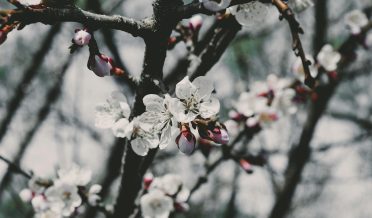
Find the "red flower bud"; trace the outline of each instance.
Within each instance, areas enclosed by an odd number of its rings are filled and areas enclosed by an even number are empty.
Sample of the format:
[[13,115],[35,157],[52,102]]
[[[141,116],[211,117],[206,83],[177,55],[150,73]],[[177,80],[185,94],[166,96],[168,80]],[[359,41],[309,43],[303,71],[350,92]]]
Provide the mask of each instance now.
[[189,22],[189,28],[193,31],[199,31],[203,23],[203,19],[200,15],[196,15],[192,17]]
[[208,130],[208,136],[215,142],[221,144],[227,144],[229,141],[229,136],[227,131],[226,128],[222,127],[216,127],[212,130]]

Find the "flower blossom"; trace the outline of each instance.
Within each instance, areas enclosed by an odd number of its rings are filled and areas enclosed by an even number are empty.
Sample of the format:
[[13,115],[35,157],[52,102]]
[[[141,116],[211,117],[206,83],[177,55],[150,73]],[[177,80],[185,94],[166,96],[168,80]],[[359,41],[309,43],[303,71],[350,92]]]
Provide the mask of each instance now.
[[80,167],[75,164],[72,165],[72,166],[68,168],[63,168],[61,169],[57,172],[59,179],[56,181],[69,184],[76,186],[86,186],[91,180],[92,174],[91,170],[85,169]]
[[88,203],[93,206],[97,206],[98,202],[101,201],[101,197],[98,195],[101,191],[102,190],[102,186],[97,184],[91,186],[88,192]]
[[140,200],[140,203],[142,214],[145,218],[166,218],[169,216],[170,212],[174,210],[172,198],[166,195],[166,194],[159,190],[155,190],[153,191],[148,193],[142,196]]
[[[190,195],[190,191],[185,187],[181,178],[177,175],[172,174],[168,174],[161,177],[157,177],[152,180],[150,185],[148,189],[148,193],[142,196],[140,201],[141,203],[141,208],[142,212],[145,217],[168,217],[169,213],[174,210],[182,212],[187,211],[189,208],[187,202]],[[154,205],[156,201],[158,204]]]
[[175,90],[177,98],[172,98],[170,104],[170,108],[171,112],[175,117],[178,122],[187,123],[193,121],[196,117],[200,116],[205,119],[206,118],[210,118],[218,113],[220,108],[220,104],[218,99],[212,96],[212,93],[214,89],[213,85],[206,77],[202,76],[197,78],[192,82],[190,82],[189,77],[187,76],[177,84]]
[[327,44],[326,45],[325,44],[319,53],[318,52],[317,59],[318,63],[327,71],[335,71],[339,62],[341,59],[341,55],[339,52],[335,51],[333,47],[331,45]]
[[68,183],[58,182],[58,183],[54,185],[50,188],[46,190],[45,195],[48,201],[48,203],[52,211],[62,214],[64,216],[69,216],[74,212],[76,208],[80,206],[82,202],[82,200],[79,194],[78,193],[78,188],[74,185]]
[[149,150],[158,147],[159,143],[159,137],[156,135],[157,133],[152,126],[147,125],[144,123],[140,121],[141,117],[135,117],[128,125],[128,127],[126,127],[125,136],[126,137],[130,140],[131,140],[131,146],[134,152],[138,155],[142,156],[146,156]]
[[349,28],[351,33],[354,34],[358,34],[360,33],[362,28],[368,24],[368,17],[362,11],[358,10],[353,10],[345,15],[344,20],[345,25]]
[[163,149],[169,145],[174,140],[176,136],[179,131],[177,128],[178,123],[175,118],[171,112],[170,105],[171,98],[168,94],[163,98],[157,95],[150,94],[143,97],[143,102],[146,108],[146,112],[143,113],[140,117],[140,121],[142,122],[151,124],[156,131],[160,132],[159,149]]
[[239,23],[244,26],[249,26],[251,27],[258,24],[263,22],[265,19],[268,12],[268,9],[266,5],[258,1],[254,1],[244,4],[237,5],[230,8],[229,7],[231,14],[233,14],[238,22]]
[[295,11],[300,12],[304,11],[305,10],[310,7],[314,6],[314,4],[313,0],[289,0],[289,4]]
[[113,130],[115,136],[120,137],[124,137],[124,132],[120,127],[126,126],[130,123],[128,119],[130,115],[131,111],[126,98],[124,95],[117,91],[111,92],[111,94],[109,99],[104,103],[99,104],[96,108],[95,121],[95,125],[96,127],[105,129],[110,128]]
[[[292,67],[292,70],[295,75],[298,79],[300,81],[304,81],[305,79],[305,72],[302,61],[300,57],[298,57],[294,63]],[[313,57],[310,55],[306,55],[306,59],[312,63],[309,65],[310,75],[314,78],[316,78],[318,74],[318,69],[316,65],[315,66],[315,61]]]
[[204,7],[208,10],[212,11],[213,12],[217,12],[225,9],[230,5],[231,1],[232,0],[222,0],[218,3],[217,1],[213,0],[199,0],[199,2],[202,2]]
[[193,134],[188,126],[184,125],[181,127],[181,131],[180,133],[176,138],[176,143],[180,151],[184,153],[185,154],[190,155],[195,151],[196,147],[196,138],[194,134]]

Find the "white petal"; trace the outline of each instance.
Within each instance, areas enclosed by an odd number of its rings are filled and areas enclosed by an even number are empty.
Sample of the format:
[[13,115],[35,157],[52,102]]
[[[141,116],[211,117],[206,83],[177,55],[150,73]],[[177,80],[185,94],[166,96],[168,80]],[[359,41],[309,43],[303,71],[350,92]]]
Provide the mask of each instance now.
[[165,110],[164,106],[163,105],[164,99],[157,95],[153,94],[148,94],[150,95],[146,95],[143,99],[143,102],[146,107],[147,112],[148,111],[161,112]]
[[194,85],[191,83],[188,76],[185,77],[185,78],[178,83],[177,84],[175,90],[176,96],[181,99],[185,99],[190,98],[192,93],[194,93],[195,89]]
[[169,110],[175,118],[176,118],[177,122],[187,123],[195,119],[198,116],[195,113],[187,110],[184,105],[179,99],[173,98],[170,100],[169,109]]
[[149,150],[149,148],[147,146],[148,142],[147,142],[140,138],[137,138],[133,140],[132,139],[131,144],[132,148],[135,153],[140,156],[146,156]]
[[201,103],[200,108],[200,115],[204,118],[210,118],[210,117],[215,115],[219,112],[220,108],[220,103],[218,99],[213,97],[209,99],[211,100]]
[[118,103],[120,104],[120,107],[122,111],[122,115],[127,118],[129,118],[131,111],[130,106],[127,104],[129,103],[123,102]]
[[113,133],[116,137],[122,138],[125,138],[126,136],[126,130],[128,126],[129,122],[126,118],[123,118],[119,120],[113,125],[112,129]]
[[225,9],[230,5],[231,1],[232,0],[221,0],[220,4],[212,0],[202,0],[203,4],[204,7],[208,10],[215,12],[217,12]]
[[166,125],[168,126],[163,130],[160,138],[159,147],[161,149],[163,149],[170,145],[175,144],[175,140],[177,136],[179,133],[179,129],[171,126],[170,125]]
[[198,97],[198,99],[202,99],[205,100],[209,99],[214,89],[213,83],[208,79],[204,76],[199,76],[201,77],[197,77],[192,83],[196,88],[197,89],[196,94]]

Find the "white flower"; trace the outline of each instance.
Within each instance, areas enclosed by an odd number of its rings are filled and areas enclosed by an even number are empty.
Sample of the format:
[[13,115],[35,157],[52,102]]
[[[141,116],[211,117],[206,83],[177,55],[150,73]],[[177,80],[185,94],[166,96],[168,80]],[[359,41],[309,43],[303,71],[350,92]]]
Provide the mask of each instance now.
[[105,129],[108,128],[113,128],[114,133],[117,137],[121,137],[121,132],[119,129],[119,124],[124,124],[123,118],[129,123],[128,119],[131,111],[126,98],[123,94],[117,91],[111,93],[110,97],[107,101],[96,106],[95,123],[96,127]]
[[276,92],[271,106],[284,115],[289,114],[294,114],[297,110],[297,108],[293,100],[296,94],[294,90],[289,88],[287,89],[286,89]]
[[[300,57],[298,57],[294,63],[292,67],[292,69],[294,73],[298,80],[303,81],[305,80],[305,72],[302,61]],[[318,75],[318,70],[315,64],[315,62],[314,58],[310,55],[306,55],[306,59],[311,62],[311,65],[309,65],[309,68],[311,76],[314,78]]]
[[62,218],[62,215],[53,211],[49,210],[41,212],[35,214],[35,218]]
[[160,137],[159,148],[163,149],[169,145],[174,140],[177,135],[179,131],[177,127],[177,122],[171,112],[170,107],[171,107],[170,103],[172,99],[169,95],[165,95],[165,98],[161,98],[160,96],[154,94],[150,94],[143,97],[143,102],[146,108],[146,112],[140,116],[140,121],[144,123],[148,123],[152,125],[155,130],[161,133]]
[[213,85],[206,77],[202,76],[197,78],[191,83],[188,76],[187,76],[177,84],[175,92],[178,99],[175,98],[171,99],[170,106],[169,108],[177,120],[178,122],[187,123],[195,119],[199,115],[203,118],[209,118],[215,115],[219,112],[220,106],[219,100],[211,95],[214,89]]
[[232,0],[220,0],[219,4],[217,1],[213,0],[199,0],[199,2],[202,2],[204,7],[208,10],[215,12],[217,12],[225,9],[230,5],[231,1]]
[[45,195],[49,203],[50,209],[56,213],[60,213],[64,216],[69,216],[74,212],[76,208],[80,206],[82,202],[82,200],[78,193],[78,188],[74,185],[68,183],[58,182],[53,186],[51,187],[46,190]]
[[77,186],[84,186],[88,184],[91,180],[92,176],[92,174],[91,170],[86,169],[82,168],[75,164],[74,163],[71,167],[58,170],[57,174],[58,174],[59,179],[56,181],[66,183]]
[[327,44],[326,45],[325,44],[319,53],[318,52],[317,59],[318,63],[327,71],[333,71],[337,69],[338,62],[341,60],[341,55],[339,52],[335,51],[331,45]]
[[344,20],[345,24],[350,30],[352,34],[359,34],[362,28],[368,24],[368,19],[367,17],[362,11],[358,10],[353,10],[345,15]]
[[240,24],[244,26],[248,26],[253,27],[251,26],[257,25],[265,21],[266,16],[268,12],[268,9],[266,5],[258,1],[253,1],[248,3],[244,4],[237,5],[230,8],[230,12],[234,15],[236,19]]
[[63,217],[59,214],[52,211],[48,211],[40,213],[39,213],[35,215],[35,218],[59,218]]
[[289,3],[289,4],[295,11],[300,12],[305,10],[310,7],[312,7],[314,4],[313,0],[290,0]]
[[76,30],[75,34],[73,39],[74,43],[80,46],[88,45],[91,39],[91,34],[85,30]]
[[182,178],[181,180],[180,176],[173,174],[168,174],[161,177],[156,177],[152,182],[150,186],[150,191],[157,189],[162,191],[166,194],[172,196],[179,192],[181,189],[181,188],[183,185]]
[[142,196],[140,200],[140,203],[142,214],[145,218],[166,218],[169,216],[170,212],[174,210],[173,203],[173,199],[165,195],[162,191],[158,190],[154,190]]
[[102,186],[97,184],[91,186],[88,192],[88,203],[93,206],[97,206],[98,202],[101,201],[101,197],[98,195],[101,191],[102,190]]
[[144,123],[140,121],[141,117],[135,117],[129,124],[126,133],[126,137],[131,140],[131,144],[133,151],[137,154],[141,156],[146,156],[150,148],[151,149],[156,148],[159,144],[159,139],[157,135],[156,136],[157,132],[151,127],[147,127],[146,123]]
[[32,200],[33,196],[33,194],[31,190],[29,189],[23,189],[19,194],[20,199],[24,202],[30,202]]
[[48,210],[49,209],[49,205],[45,197],[46,196],[40,195],[38,195],[34,197],[31,202],[32,205],[34,210],[36,213]]
[[239,97],[238,101],[235,103],[235,107],[238,112],[246,117],[250,117],[257,113],[261,112],[267,108],[267,98],[258,96],[254,93],[250,92],[243,92]]

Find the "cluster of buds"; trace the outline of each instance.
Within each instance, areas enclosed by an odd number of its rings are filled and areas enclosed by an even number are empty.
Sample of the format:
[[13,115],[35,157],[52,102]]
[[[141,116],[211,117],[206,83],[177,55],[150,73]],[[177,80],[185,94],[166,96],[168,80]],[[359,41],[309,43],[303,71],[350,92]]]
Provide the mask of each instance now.
[[115,75],[119,76],[124,74],[123,70],[115,65],[113,59],[99,52],[97,44],[92,33],[86,28],[82,29],[76,29],[75,34],[72,40],[72,44],[70,47],[70,53],[76,52],[74,51],[85,46],[89,46],[90,54],[87,66],[90,70],[94,72],[97,76],[101,77]]
[[194,46],[198,40],[199,32],[202,26],[203,22],[203,18],[199,15],[195,15],[189,20],[188,25],[185,25],[181,23],[177,25],[176,30],[175,28],[176,34],[171,36],[168,41],[168,49],[173,49],[177,43],[181,42],[182,40],[186,45],[188,50],[192,50]]

